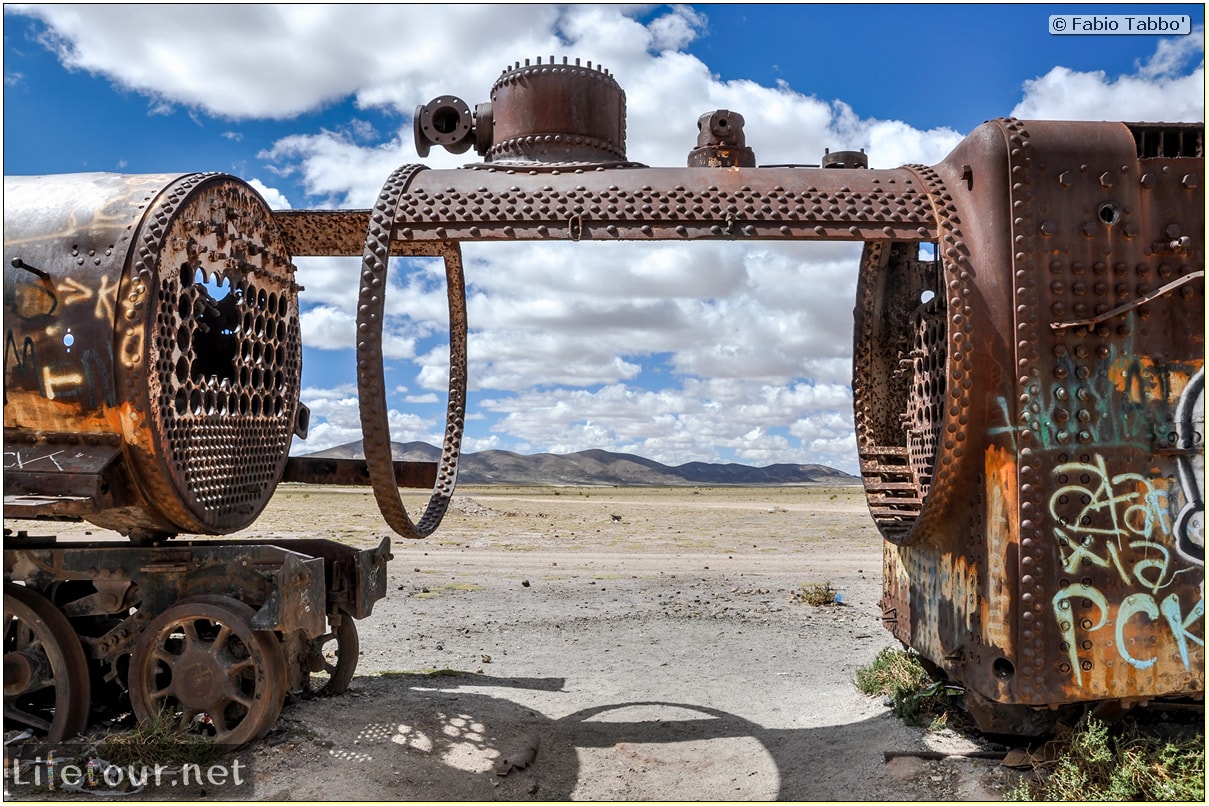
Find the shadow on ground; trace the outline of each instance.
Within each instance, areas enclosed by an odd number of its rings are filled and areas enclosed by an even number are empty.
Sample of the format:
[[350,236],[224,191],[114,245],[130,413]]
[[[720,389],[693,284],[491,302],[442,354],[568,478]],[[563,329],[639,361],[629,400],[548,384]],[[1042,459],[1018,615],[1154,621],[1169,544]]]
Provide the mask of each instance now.
[[[358,679],[353,696],[298,704],[281,730],[305,734],[327,752],[310,768],[317,773],[310,789],[298,781],[272,781],[271,773],[257,787],[257,798],[391,800],[865,800],[935,798],[940,794],[927,775],[917,784],[912,780],[921,765],[893,767],[883,761],[883,749],[901,749],[901,726],[887,714],[849,724],[793,729],[769,729],[737,715],[692,702],[614,702],[555,716],[565,681],[559,678],[511,679],[464,673],[437,673],[425,675],[405,674]],[[956,792],[952,795],[986,799],[995,793]],[[340,710],[339,719],[324,719],[328,709]]]

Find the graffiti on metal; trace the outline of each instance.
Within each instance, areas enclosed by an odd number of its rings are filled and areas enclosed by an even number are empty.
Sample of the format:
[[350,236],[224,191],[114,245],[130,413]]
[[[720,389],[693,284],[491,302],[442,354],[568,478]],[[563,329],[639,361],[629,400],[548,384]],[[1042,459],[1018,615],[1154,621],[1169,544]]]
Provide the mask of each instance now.
[[[1203,588],[1199,600],[1181,603],[1178,591],[1164,595],[1180,574],[1204,572],[1202,568],[1180,564],[1172,521],[1169,491],[1136,473],[1109,474],[1102,455],[1097,454],[1094,463],[1070,463],[1058,466],[1054,472],[1058,487],[1051,497],[1051,513],[1060,525],[1053,529],[1060,548],[1063,570],[1072,576],[1091,566],[1114,572],[1124,590],[1131,591],[1117,602],[1093,583],[1081,582],[1058,591],[1053,598],[1054,614],[1069,653],[1071,671],[1077,683],[1082,683],[1082,671],[1078,652],[1080,636],[1115,624],[1115,648],[1120,657],[1135,668],[1148,669],[1157,659],[1155,655],[1137,656],[1134,644],[1147,644],[1146,633],[1166,628],[1177,645],[1183,666],[1190,667],[1189,642],[1204,646],[1204,637],[1191,631],[1191,627],[1204,618]],[[1078,619],[1071,606],[1071,599],[1090,599],[1097,617]],[[1076,501],[1073,518],[1060,514],[1071,501]]]
[[[38,544],[22,533],[5,542],[7,605],[47,630],[14,649],[14,669],[52,667],[39,646],[63,647],[59,693],[6,679],[6,703],[52,725],[52,736],[78,729],[90,694],[78,649],[107,681],[133,648],[131,698],[138,704],[176,696],[162,651],[183,627],[226,618],[241,629],[266,679],[291,681],[265,690],[256,712],[226,735],[232,742],[264,734],[287,691],[301,690],[330,639],[344,656],[331,677],[347,685],[357,653],[353,623],[384,590],[387,549],[347,556],[317,540],[296,544],[300,557],[255,539],[217,554],[153,545],[182,532],[224,534],[250,526],[282,480],[370,484],[386,523],[401,536],[421,538],[436,530],[454,492],[466,412],[468,325],[461,243],[535,241],[861,241],[854,320],[853,398],[860,466],[871,516],[885,539],[882,604],[888,629],[963,685],[986,729],[1023,732],[1095,702],[1204,697],[1204,124],[990,120],[938,164],[873,169],[863,151],[827,151],[817,163],[760,167],[737,110],[704,112],[683,168],[649,167],[627,160],[624,92],[607,69],[552,59],[505,67],[484,104],[442,95],[415,110],[415,143],[421,158],[435,145],[480,159],[453,171],[408,164],[391,172],[372,210],[270,210],[253,188],[233,176],[200,173],[138,177],[103,174],[5,178],[5,516],[88,519],[135,542],[107,553],[105,575],[64,565],[101,556]],[[450,386],[441,462],[412,468],[393,461],[381,346],[391,256],[434,257],[444,261],[450,317]],[[357,379],[366,462],[361,466],[286,460],[292,435],[305,436],[310,416],[300,401],[301,339],[294,257],[362,256],[357,303]],[[433,487],[427,508],[413,521],[397,492],[406,485]],[[240,561],[256,556],[272,570],[228,581]],[[308,611],[304,622],[277,617],[283,601]],[[69,618],[90,618],[87,635],[77,635]]]

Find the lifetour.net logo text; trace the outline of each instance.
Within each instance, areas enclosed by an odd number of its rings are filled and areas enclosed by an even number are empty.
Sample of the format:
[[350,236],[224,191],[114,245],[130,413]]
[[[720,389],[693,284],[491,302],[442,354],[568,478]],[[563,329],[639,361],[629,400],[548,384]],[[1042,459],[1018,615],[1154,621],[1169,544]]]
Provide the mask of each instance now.
[[54,750],[23,758],[6,756],[4,760],[4,796],[39,793],[84,792],[93,794],[152,795],[171,798],[199,794],[226,796],[249,796],[252,792],[252,770],[248,759],[231,756],[205,763],[151,764],[143,763],[113,764],[77,748]]

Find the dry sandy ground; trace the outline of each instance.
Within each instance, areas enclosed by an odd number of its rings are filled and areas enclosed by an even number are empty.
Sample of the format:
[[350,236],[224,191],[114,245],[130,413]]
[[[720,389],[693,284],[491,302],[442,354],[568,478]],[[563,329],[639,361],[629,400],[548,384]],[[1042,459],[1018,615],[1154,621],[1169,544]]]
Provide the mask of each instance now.
[[[359,626],[361,653],[357,674],[345,696],[289,702],[276,729],[253,748],[256,800],[998,800],[1014,776],[994,762],[953,756],[940,761],[906,756],[887,761],[884,754],[936,750],[957,754],[989,748],[976,737],[904,726],[879,699],[864,696],[854,687],[855,670],[895,641],[880,624],[880,539],[868,516],[861,488],[490,488],[461,489],[439,532],[425,541],[394,540],[388,595]],[[284,485],[247,537],[325,537],[368,548],[388,534],[369,492]],[[794,600],[794,592],[809,582],[830,583],[844,598],[838,605],[817,608]]]
[[[294,703],[256,752],[257,799],[461,800],[996,800],[1012,777],[992,762],[955,757],[937,762],[905,757],[886,762],[884,752],[986,749],[971,737],[907,727],[853,685],[855,671],[894,641],[880,624],[880,539],[868,516],[860,488],[662,489],[574,488],[462,488],[438,534],[424,541],[394,541],[388,596],[360,626],[362,656],[352,688],[346,696]],[[325,536],[370,546],[386,533],[369,494],[284,487],[256,527],[257,534]],[[840,606],[815,607],[794,601],[794,592],[809,582],[829,583],[844,596]],[[501,759],[528,760],[533,763],[498,776]]]

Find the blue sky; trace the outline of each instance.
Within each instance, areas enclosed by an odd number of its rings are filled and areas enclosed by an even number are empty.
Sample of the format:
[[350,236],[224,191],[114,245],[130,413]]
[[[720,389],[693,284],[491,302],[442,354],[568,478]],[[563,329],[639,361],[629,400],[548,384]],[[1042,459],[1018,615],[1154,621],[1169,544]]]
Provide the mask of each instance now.
[[[968,131],[992,117],[1204,121],[1203,5],[835,6],[720,4],[687,6],[6,6],[4,18],[4,174],[106,171],[125,173],[227,171],[254,183],[273,207],[366,207],[394,166],[417,161],[411,135],[411,110],[441,93],[481,103],[504,65],[542,54],[588,58],[610,69],[627,92],[629,157],[651,165],[683,165],[700,113],[726,107],[744,114],[748,141],[761,162],[815,162],[824,149],[867,149],[874,167],[938,162]],[[656,246],[511,244],[467,247],[472,388],[465,449],[569,452],[593,447],[636,453],[661,461],[817,462],[856,471],[851,405],[851,313],[859,248],[849,244]],[[304,342],[303,400],[312,408],[312,435],[293,452],[313,451],[358,438],[352,352],[356,259],[299,259]],[[393,270],[387,345],[394,439],[438,442],[443,426],[445,324],[441,283],[431,264],[410,263]],[[1196,30],[1189,36],[1050,36],[1049,14],[1140,13],[1190,14]],[[451,169],[472,160],[433,151],[426,164]]]

